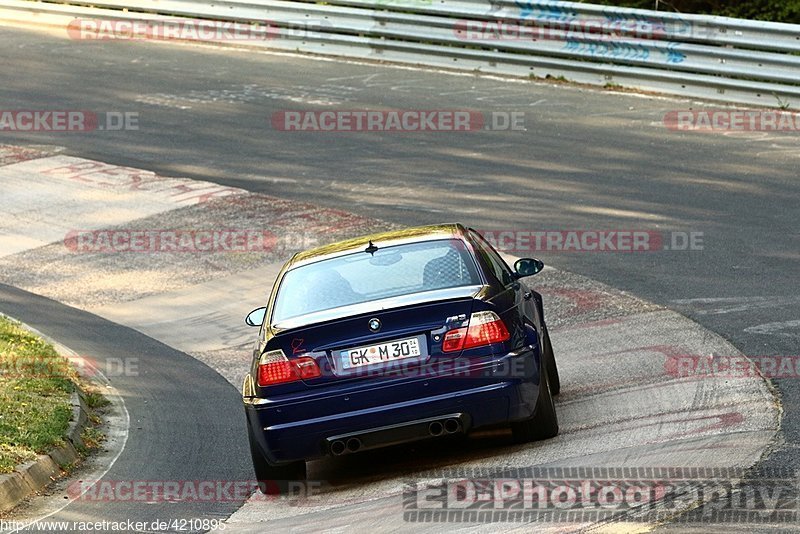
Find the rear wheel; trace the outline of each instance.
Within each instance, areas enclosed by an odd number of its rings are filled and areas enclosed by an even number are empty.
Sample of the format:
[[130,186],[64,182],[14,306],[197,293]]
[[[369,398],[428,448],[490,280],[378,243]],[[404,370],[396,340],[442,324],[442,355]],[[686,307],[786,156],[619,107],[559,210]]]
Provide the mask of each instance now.
[[270,464],[261,451],[254,437],[250,423],[248,420],[247,428],[251,454],[256,479],[259,483],[259,488],[262,493],[273,495],[278,494],[287,493],[290,481],[306,480],[306,465],[304,461],[293,462],[289,464],[275,466]]
[[[548,367],[545,365],[544,371],[541,375],[541,380],[537,402],[534,414],[531,418],[518,422],[512,423],[511,427],[514,440],[518,443],[523,443],[550,438],[556,436],[559,430],[557,417],[550,383]],[[543,360],[544,365],[547,360]]]
[[552,346],[547,329],[544,325],[543,328],[543,351],[547,364],[548,376],[551,392],[554,396],[560,394],[560,379]]

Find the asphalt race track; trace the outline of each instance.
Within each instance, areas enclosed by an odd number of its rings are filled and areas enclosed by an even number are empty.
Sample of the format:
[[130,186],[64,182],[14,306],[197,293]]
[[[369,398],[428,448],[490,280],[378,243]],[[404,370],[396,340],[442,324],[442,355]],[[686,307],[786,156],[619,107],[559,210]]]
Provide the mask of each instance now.
[[[759,376],[684,376],[679,370],[710,355],[737,355],[736,349],[685,317],[586,278],[549,267],[535,278],[536,289],[544,295],[564,392],[557,401],[561,435],[541,443],[514,446],[507,431],[479,432],[454,448],[445,440],[308,463],[309,479],[300,493],[277,499],[252,494],[250,481],[233,478],[208,480],[203,465],[183,464],[182,478],[164,478],[157,461],[138,466],[136,479],[114,480],[106,469],[129,460],[125,452],[130,417],[121,392],[110,383],[110,396],[120,417],[107,416],[109,435],[104,451],[81,468],[90,473],[74,474],[56,483],[46,500],[33,499],[24,519],[42,527],[56,514],[85,518],[71,510],[89,502],[117,509],[110,517],[135,524],[188,518],[155,518],[148,507],[130,507],[131,500],[147,502],[217,500],[246,503],[226,520],[225,531],[261,532],[267,523],[289,521],[297,528],[395,530],[416,518],[406,519],[403,488],[451,468],[474,473],[544,465],[561,471],[546,474],[547,481],[560,480],[563,469],[604,467],[635,472],[637,479],[665,466],[711,469],[748,468],[756,464],[773,441],[779,423],[779,408],[767,383]],[[258,288],[269,287],[287,255],[311,245],[296,238],[303,235],[320,244],[385,228],[388,224],[349,213],[196,180],[159,176],[149,171],[49,153],[40,149],[0,145],[0,181],[5,186],[0,209],[6,216],[0,223],[0,274],[14,286],[60,301],[136,330],[207,364],[234,387],[240,385],[248,363],[252,332],[242,324],[242,317],[264,299]],[[171,390],[153,391],[135,352],[109,357],[103,352],[77,352],[66,347],[70,357],[91,363],[111,380],[119,376],[130,378],[124,393],[138,398],[141,383],[152,406],[172,406]],[[130,232],[172,231],[216,231],[216,242],[192,253],[139,249]],[[691,508],[699,498],[689,497],[648,516],[623,514],[632,528],[648,527]],[[560,519],[535,518],[538,528],[557,531],[598,526],[606,520],[592,511],[585,516]],[[237,229],[256,231],[248,240],[255,250],[232,249],[231,233]],[[207,440],[201,445],[221,448],[220,460],[242,461],[229,445]],[[218,399],[210,394],[193,407],[213,412]],[[139,251],[106,249],[119,238]],[[375,498],[386,504],[381,515],[369,512]],[[244,441],[243,428],[228,434],[231,441]],[[218,464],[218,473],[236,475],[237,469]],[[175,449],[162,449],[152,453],[173,459]],[[145,482],[145,490],[133,492],[126,485]],[[94,333],[82,329],[85,349]],[[227,489],[245,486],[235,498]],[[3,307],[15,315],[13,300]],[[612,477],[632,475],[610,470]],[[116,531],[113,525],[93,530]]]
[[[0,41],[6,53],[2,72],[12,74],[0,89],[5,109],[82,109],[138,112],[140,130],[78,134],[1,132],[0,144],[66,146],[66,154],[155,171],[164,176],[186,176],[407,225],[459,220],[485,230],[648,230],[667,236],[672,232],[702,232],[702,249],[636,253],[536,252],[546,263],[590,277],[683,314],[731,342],[747,356],[797,356],[800,337],[798,194],[798,141],[796,133],[699,134],[670,132],[663,126],[664,113],[700,106],[696,103],[593,91],[566,86],[513,82],[449,74],[200,47],[124,42],[75,42],[56,35],[1,28]],[[208,465],[208,472],[192,472],[192,476],[236,478],[229,468],[215,472],[214,454],[246,479],[250,474],[241,440],[226,441],[226,433],[239,430],[240,409],[235,389],[198,361],[132,330],[6,287],[2,301],[14,298],[14,315],[75,349],[109,354],[128,350],[144,359],[148,387],[158,388],[169,409],[157,410],[138,395],[125,400],[133,420],[139,414],[154,425],[139,439],[132,423],[129,447],[136,457],[117,466],[121,478],[141,476],[138,466],[155,460],[154,450],[184,450],[199,457],[191,465]],[[525,130],[458,133],[335,133],[275,131],[269,124],[273,113],[285,110],[382,109],[465,109],[525,113]],[[800,467],[800,387],[797,376],[775,379],[783,409],[781,433],[761,467]],[[185,416],[193,394],[205,398],[211,390],[220,401],[212,411]],[[163,458],[163,478],[181,479],[182,458]],[[223,518],[237,507],[230,504],[185,511]],[[207,449],[194,446],[200,438],[217,440]],[[167,370],[157,364],[167,360],[175,366]],[[77,512],[97,515],[99,508]]]

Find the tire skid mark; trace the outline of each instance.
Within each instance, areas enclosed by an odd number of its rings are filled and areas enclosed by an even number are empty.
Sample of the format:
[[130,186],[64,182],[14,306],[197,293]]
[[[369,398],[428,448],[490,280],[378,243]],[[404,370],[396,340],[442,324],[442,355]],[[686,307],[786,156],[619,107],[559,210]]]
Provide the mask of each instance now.
[[579,315],[602,308],[605,304],[608,295],[597,291],[585,290],[566,289],[545,288],[540,291],[543,295],[566,299],[572,303],[572,308],[570,312],[575,315]]

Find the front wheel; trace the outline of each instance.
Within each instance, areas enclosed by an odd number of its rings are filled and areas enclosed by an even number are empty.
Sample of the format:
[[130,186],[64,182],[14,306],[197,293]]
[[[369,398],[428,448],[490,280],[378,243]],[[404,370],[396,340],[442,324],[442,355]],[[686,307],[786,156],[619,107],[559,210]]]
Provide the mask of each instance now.
[[288,492],[289,482],[301,480],[305,480],[306,476],[306,465],[304,461],[299,461],[277,466],[270,464],[261,451],[259,446],[256,441],[249,421],[248,420],[247,428],[252,461],[256,478],[261,492],[270,495],[284,494]]
[[523,443],[555,437],[559,431],[558,421],[553,398],[547,365],[540,376],[539,394],[534,414],[531,418],[510,424],[515,443]]

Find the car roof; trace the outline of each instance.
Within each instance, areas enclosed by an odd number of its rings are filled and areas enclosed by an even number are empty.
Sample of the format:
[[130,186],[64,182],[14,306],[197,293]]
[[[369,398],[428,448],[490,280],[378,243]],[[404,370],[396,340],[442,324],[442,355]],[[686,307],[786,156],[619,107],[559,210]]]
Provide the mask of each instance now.
[[287,263],[286,268],[290,269],[298,266],[352,253],[356,251],[363,250],[371,243],[380,248],[388,246],[450,238],[456,238],[463,239],[468,230],[460,223],[442,224],[414,227],[366,235],[321,246],[297,253]]

